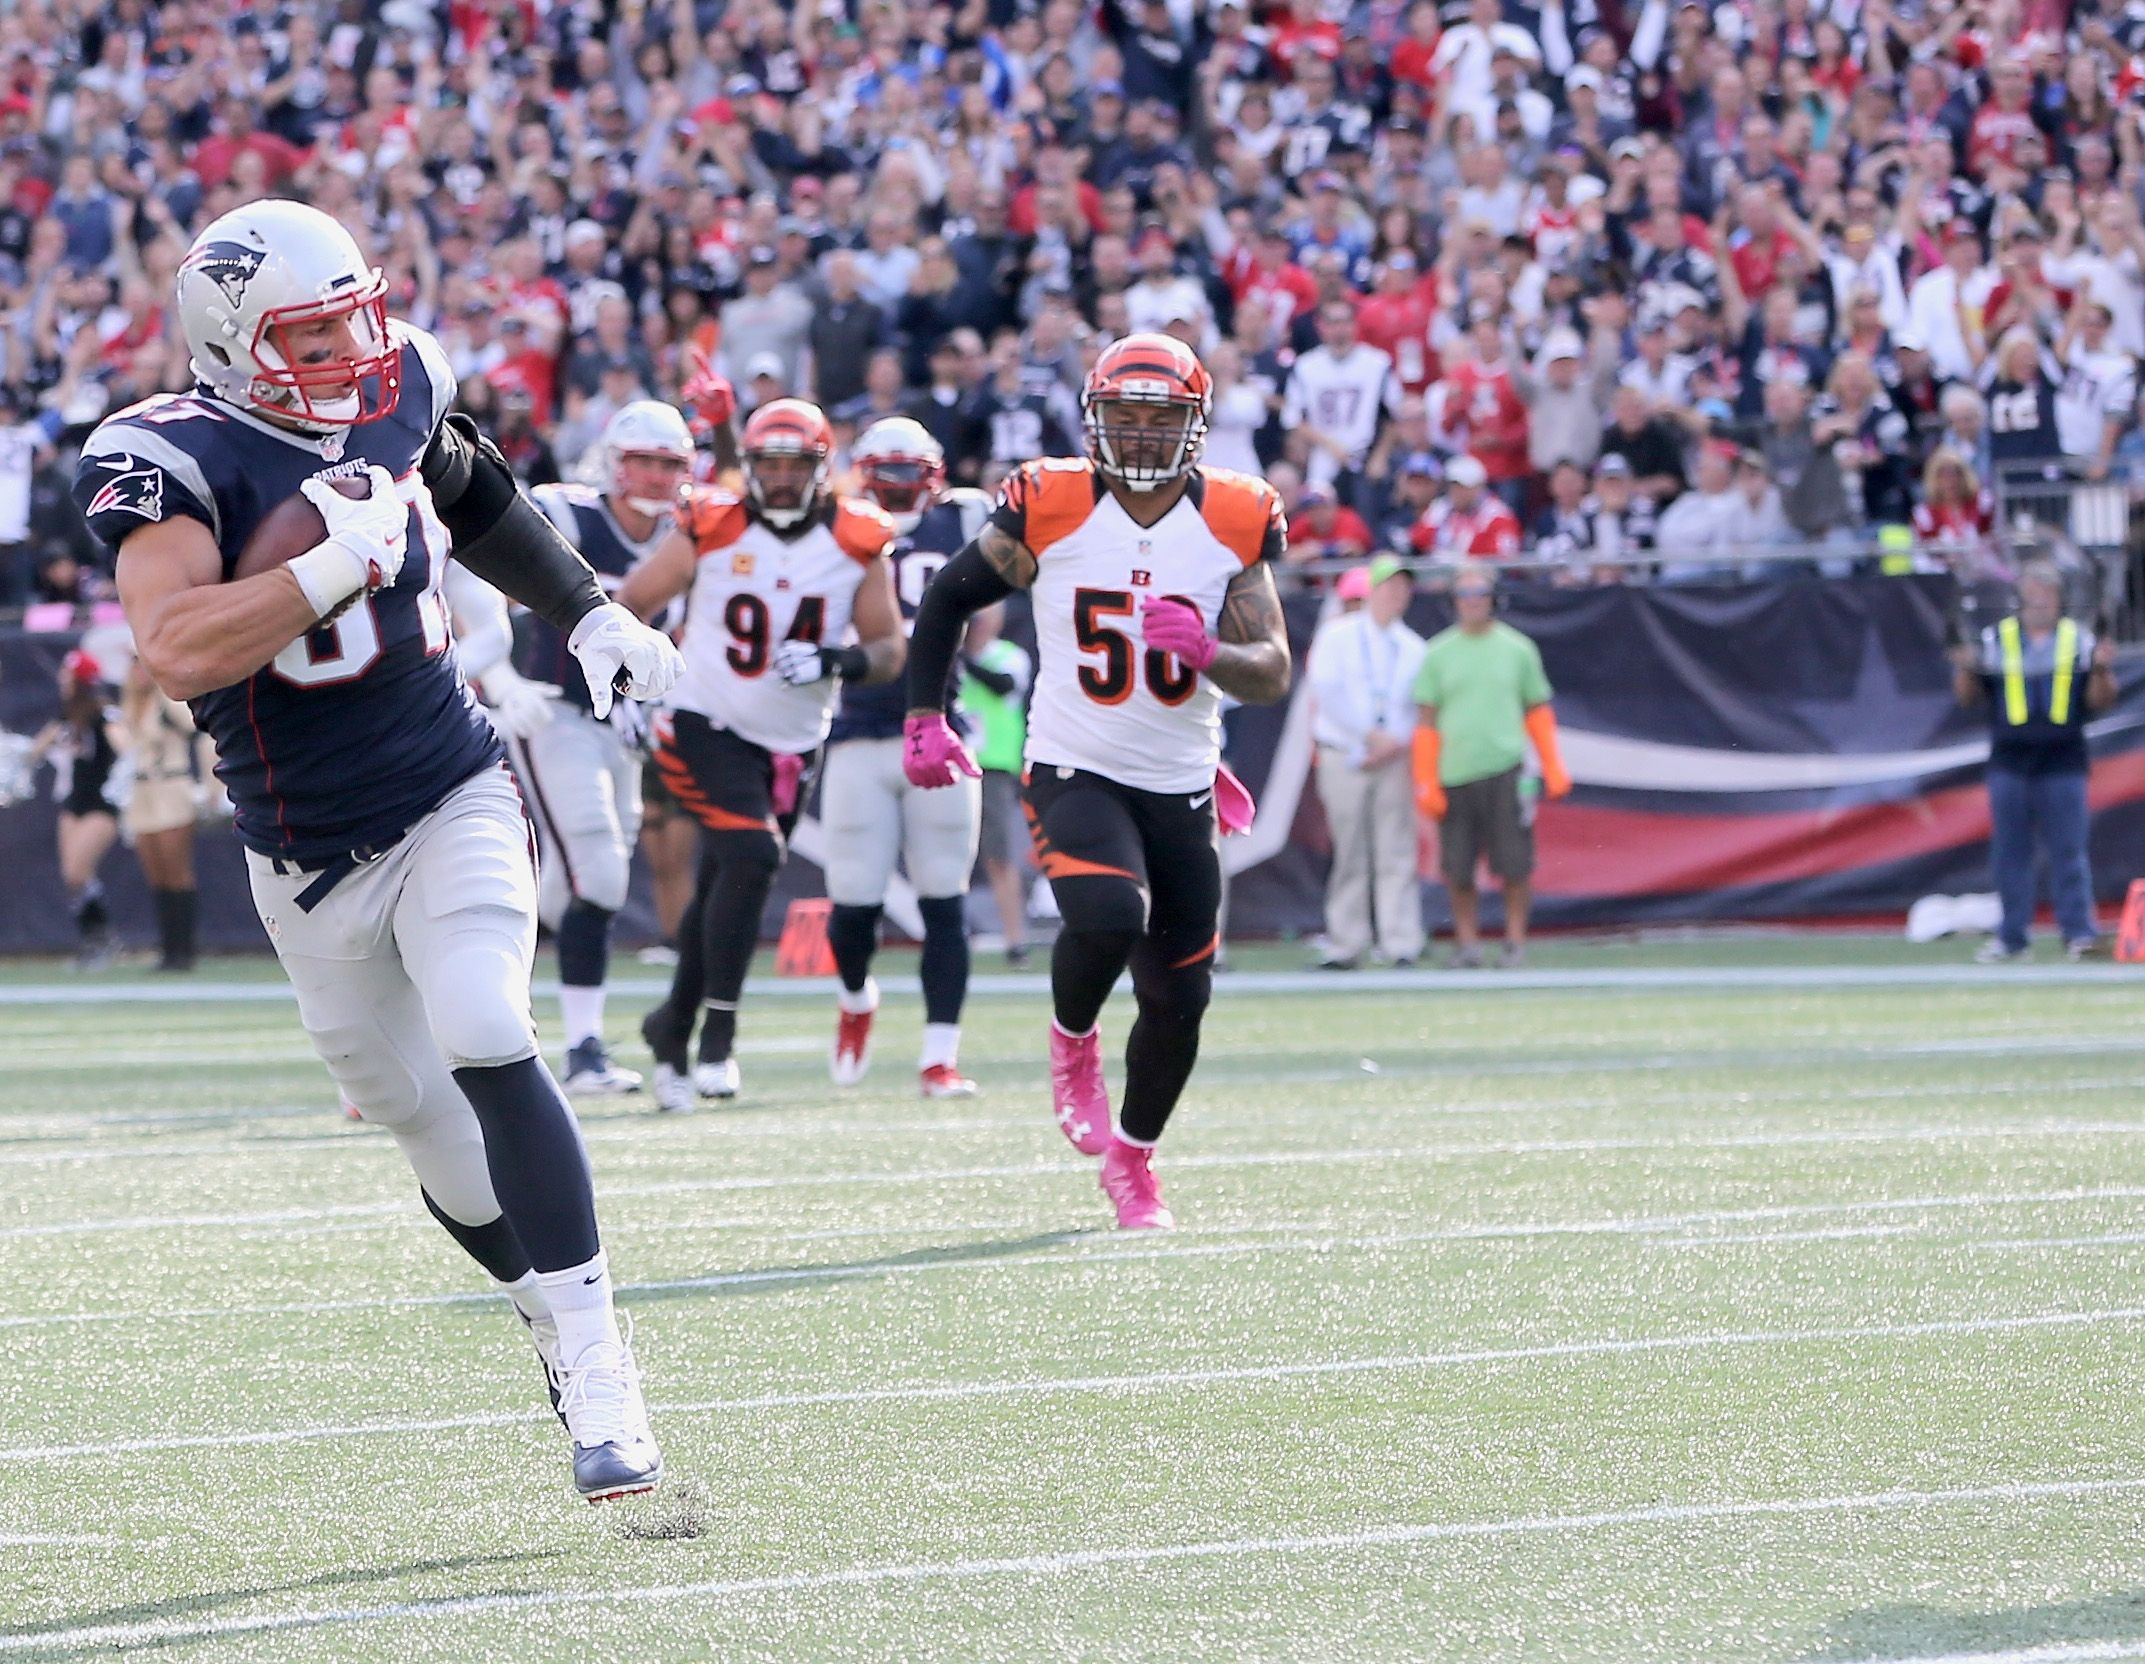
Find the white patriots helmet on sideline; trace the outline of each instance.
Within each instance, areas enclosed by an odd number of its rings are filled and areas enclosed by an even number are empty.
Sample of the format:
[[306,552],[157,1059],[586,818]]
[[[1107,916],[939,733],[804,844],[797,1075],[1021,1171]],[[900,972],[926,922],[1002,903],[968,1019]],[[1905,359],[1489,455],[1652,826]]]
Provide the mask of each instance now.
[[[400,347],[390,338],[385,308],[388,281],[379,269],[368,265],[350,233],[328,213],[298,202],[263,199],[222,215],[201,232],[178,267],[174,296],[194,375],[207,392],[236,407],[270,413],[303,430],[323,434],[381,418],[393,410],[398,400]],[[358,356],[305,365],[289,347],[286,332],[293,326],[346,319]]]
[[889,514],[901,535],[913,533],[923,514],[937,501],[945,485],[944,447],[920,421],[907,417],[887,417],[876,422],[859,437],[852,449],[852,461],[860,476],[859,492]]
[[675,501],[627,497],[621,482],[620,463],[630,455],[659,455],[673,457],[690,469],[696,453],[692,435],[686,420],[675,407],[658,400],[642,399],[624,404],[607,422],[599,441],[603,466],[605,491],[644,515],[657,516],[674,509]]

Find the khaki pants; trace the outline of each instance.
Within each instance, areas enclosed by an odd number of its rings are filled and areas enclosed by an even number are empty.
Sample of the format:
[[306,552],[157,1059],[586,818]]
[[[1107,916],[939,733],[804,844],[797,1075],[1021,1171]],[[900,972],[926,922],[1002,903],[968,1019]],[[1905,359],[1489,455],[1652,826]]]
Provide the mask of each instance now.
[[1326,899],[1326,925],[1330,951],[1335,957],[1360,957],[1373,942],[1372,911],[1375,906],[1378,946],[1393,960],[1419,958],[1424,944],[1412,779],[1406,754],[1375,770],[1358,770],[1338,748],[1320,747],[1317,780],[1332,835],[1333,858]]

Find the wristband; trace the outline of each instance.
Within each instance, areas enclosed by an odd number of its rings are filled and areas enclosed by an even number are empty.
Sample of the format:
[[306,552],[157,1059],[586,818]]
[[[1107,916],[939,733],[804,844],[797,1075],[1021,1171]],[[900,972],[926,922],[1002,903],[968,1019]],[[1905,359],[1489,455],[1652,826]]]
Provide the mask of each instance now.
[[367,587],[372,566],[333,537],[287,562],[285,567],[295,579],[318,618],[324,618],[349,599]]
[[831,675],[836,675],[846,680],[860,682],[869,675],[869,660],[863,649],[857,646],[833,648],[823,646],[819,649],[824,670]]

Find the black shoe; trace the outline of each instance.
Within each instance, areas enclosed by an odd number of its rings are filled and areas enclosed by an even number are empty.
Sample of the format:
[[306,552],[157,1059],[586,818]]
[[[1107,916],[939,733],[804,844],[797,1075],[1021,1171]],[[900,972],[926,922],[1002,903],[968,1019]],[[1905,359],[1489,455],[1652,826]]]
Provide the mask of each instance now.
[[1005,958],[1008,968],[1014,970],[1024,969],[1028,965],[1030,957],[1030,949],[1024,944],[1006,947]]
[[1353,972],[1359,967],[1356,957],[1329,957],[1316,962],[1314,968],[1322,971],[1343,972]]

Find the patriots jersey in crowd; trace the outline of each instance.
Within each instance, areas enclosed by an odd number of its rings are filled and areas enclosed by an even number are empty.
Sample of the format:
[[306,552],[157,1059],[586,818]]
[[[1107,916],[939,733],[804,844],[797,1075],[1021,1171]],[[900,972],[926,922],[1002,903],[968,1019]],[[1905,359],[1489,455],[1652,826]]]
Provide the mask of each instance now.
[[[606,595],[614,595],[626,576],[655,550],[674,523],[668,513],[660,517],[646,540],[633,541],[613,515],[600,490],[583,484],[553,484],[536,487],[529,494],[594,570]],[[581,710],[592,711],[592,700],[579,662],[569,650],[565,633],[530,613],[516,617],[514,667],[523,677],[559,686],[566,700]]]
[[[897,539],[893,556],[895,586],[905,632],[910,628],[926,588],[948,561],[980,531],[990,511],[990,499],[974,489],[955,488],[923,514],[912,532]],[[908,705],[905,679],[898,677],[888,683],[866,686],[844,683],[840,704],[828,735],[830,743],[846,740],[896,738],[901,735]],[[957,656],[951,681],[957,683],[959,669]]]
[[431,810],[478,770],[504,760],[500,745],[459,675],[441,586],[451,541],[418,474],[418,466],[456,393],[454,375],[432,337],[398,323],[391,326],[402,343],[399,399],[389,416],[320,437],[294,433],[203,393],[157,395],[104,420],[85,443],[73,492],[95,535],[115,549],[141,527],[184,516],[201,522],[218,541],[226,580],[261,521],[313,476],[356,474],[375,463],[396,479],[411,515],[406,558],[394,585],[360,598],[337,619],[294,641],[252,677],[189,702],[198,727],[212,736],[243,842],[262,853],[300,860],[322,858],[391,839]]

